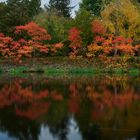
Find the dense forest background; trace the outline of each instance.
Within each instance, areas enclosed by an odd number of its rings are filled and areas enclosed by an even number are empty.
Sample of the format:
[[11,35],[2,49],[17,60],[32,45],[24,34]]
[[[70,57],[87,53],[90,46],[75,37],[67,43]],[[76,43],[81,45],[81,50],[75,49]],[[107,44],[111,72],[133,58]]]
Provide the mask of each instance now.
[[33,56],[34,52],[38,55],[43,57],[47,55],[70,56],[70,58],[74,58],[77,56],[87,57],[89,58],[107,56],[112,56],[116,55],[120,56],[124,55],[135,56],[139,56],[140,44],[140,0],[82,0],[79,6],[79,10],[76,12],[75,17],[71,17],[71,12],[74,7],[71,6],[71,0],[50,0],[48,5],[45,5],[42,9],[40,0],[8,0],[5,2],[0,2],[0,52],[2,57],[7,58],[11,58],[15,59],[15,56],[18,61],[25,57]]

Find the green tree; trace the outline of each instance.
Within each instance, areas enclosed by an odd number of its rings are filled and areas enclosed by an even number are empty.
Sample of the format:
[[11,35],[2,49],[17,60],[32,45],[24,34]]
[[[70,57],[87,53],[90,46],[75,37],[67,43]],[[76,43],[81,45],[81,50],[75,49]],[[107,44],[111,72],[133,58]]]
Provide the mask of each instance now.
[[76,16],[74,20],[73,21],[73,26],[78,27],[76,28],[80,29],[83,42],[83,45],[86,46],[92,42],[93,38],[93,34],[91,28],[92,27],[91,24],[94,18],[94,16],[88,11],[84,9],[80,9],[76,14]]
[[6,3],[2,2],[0,4],[0,31],[1,33],[3,28],[4,30],[4,22],[3,21],[5,17],[6,11],[5,12]]
[[82,3],[80,3],[80,8],[82,8],[83,10],[83,8],[87,10],[88,11],[89,11],[96,16],[100,16],[100,12],[102,8],[103,4],[102,0],[82,0]]
[[36,15],[41,11],[41,0],[31,0],[29,3],[29,15],[31,18]]
[[15,26],[22,25],[23,25],[31,21],[34,15],[36,15],[40,10],[40,0],[7,0],[7,1],[3,8],[0,8],[0,10],[4,11],[0,14],[0,32],[2,32],[9,35],[12,33],[15,27]]
[[72,22],[71,24],[72,20],[73,19],[62,17],[64,16],[60,16],[56,13],[58,12],[52,11],[47,11],[45,10],[41,12],[36,16],[35,15],[34,21],[42,27],[48,31],[52,38],[52,40],[51,38],[52,43],[61,42],[63,42],[67,40],[68,32],[69,28],[70,29]]
[[70,17],[70,13],[71,9],[70,4],[70,0],[50,0],[49,3],[48,7],[46,8],[49,10],[56,10],[58,14],[58,15],[66,17]]

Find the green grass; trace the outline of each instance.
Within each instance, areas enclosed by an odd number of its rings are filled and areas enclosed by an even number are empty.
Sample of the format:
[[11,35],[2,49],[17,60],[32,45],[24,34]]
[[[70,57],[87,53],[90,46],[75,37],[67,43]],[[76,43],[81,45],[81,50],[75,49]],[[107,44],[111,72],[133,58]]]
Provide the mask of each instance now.
[[[119,68],[115,69],[96,68],[90,67],[55,67],[39,66],[31,67],[23,66],[19,66],[17,67],[18,66],[11,68],[8,70],[8,74],[12,76],[23,76],[33,73],[38,74],[42,74],[46,76],[50,76],[53,75],[51,76],[64,75],[86,75],[103,74],[121,74],[136,75],[140,75],[140,70],[136,68],[126,69]],[[4,73],[4,72],[0,67],[0,73]]]
[[[68,69],[56,68],[46,68],[41,70],[43,71],[45,72],[42,74],[47,75],[86,75],[101,74],[122,74],[135,75],[139,75],[140,73],[140,71],[137,69],[132,69],[128,70],[118,69],[107,70],[101,69],[85,68],[72,68]],[[27,74],[30,73],[30,70],[29,68],[25,69],[27,68],[17,68],[19,69],[15,69],[10,72],[10,74],[18,75],[23,74],[23,71],[27,71],[29,70],[29,72],[25,73]],[[40,70],[36,69],[35,70],[34,74],[35,73],[39,74],[41,72],[39,72]]]
[[88,68],[72,67],[74,68],[47,68],[47,67],[44,69],[45,73],[46,74],[50,74],[48,75],[53,74],[59,74],[63,75],[61,74],[73,75],[78,74],[76,75],[89,74],[96,74],[101,72],[101,70],[100,69]]
[[76,67],[78,68],[70,68],[68,71],[68,73],[77,74],[92,73],[93,74],[94,73],[98,73],[96,72],[98,71],[93,68],[82,68],[78,67],[80,68]]
[[130,75],[140,75],[140,70],[138,69],[130,69],[129,72]]
[[11,76],[17,75],[15,76],[19,76],[23,74],[23,71],[28,69],[28,67],[22,66],[18,66],[20,67],[16,67],[9,69],[8,74],[13,75]]
[[45,74],[51,74],[56,73],[59,74],[57,73],[62,74],[66,73],[66,70],[65,69],[55,68],[50,68],[44,67],[46,68],[43,68]]

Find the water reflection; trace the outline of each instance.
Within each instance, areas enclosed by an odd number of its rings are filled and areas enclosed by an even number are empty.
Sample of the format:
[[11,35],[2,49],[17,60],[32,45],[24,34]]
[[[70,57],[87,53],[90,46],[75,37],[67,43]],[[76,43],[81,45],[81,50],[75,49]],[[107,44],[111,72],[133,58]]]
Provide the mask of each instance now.
[[140,140],[140,87],[139,85],[140,81],[140,76],[135,77],[119,76],[100,76],[88,77],[66,78],[50,78],[30,76],[26,78],[18,78],[0,77],[0,140],[69,140],[102,140],[106,139],[111,140]]
[[47,126],[43,125],[41,127],[41,134],[39,136],[39,140],[47,140],[45,139],[52,140],[57,140],[61,139],[74,140],[74,139],[78,140],[82,140],[81,134],[80,134],[78,125],[77,124],[73,117],[74,116],[71,116],[68,121],[66,125],[67,127],[66,129],[65,126],[63,130],[63,127],[61,130],[61,128],[56,131],[56,128],[51,128],[50,130],[49,126],[45,125]]

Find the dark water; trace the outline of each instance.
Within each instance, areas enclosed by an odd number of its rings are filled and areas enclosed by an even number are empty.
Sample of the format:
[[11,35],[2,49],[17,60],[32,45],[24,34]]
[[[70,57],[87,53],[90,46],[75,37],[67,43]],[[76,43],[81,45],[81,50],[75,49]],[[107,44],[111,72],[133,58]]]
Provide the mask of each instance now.
[[140,76],[131,77],[125,76],[113,76],[75,77],[71,77],[47,78],[40,76],[29,76],[26,78],[11,78],[3,76],[4,77],[0,77],[0,140],[139,140],[140,138]]

